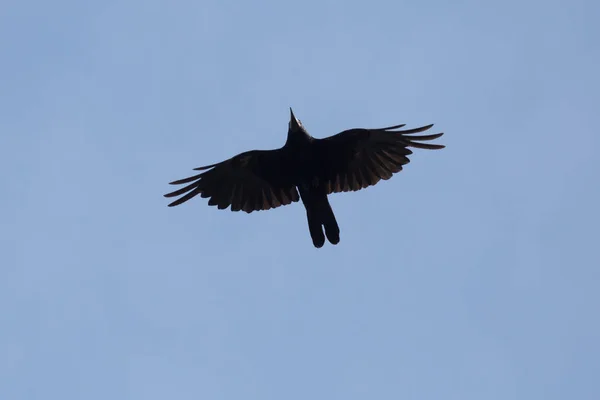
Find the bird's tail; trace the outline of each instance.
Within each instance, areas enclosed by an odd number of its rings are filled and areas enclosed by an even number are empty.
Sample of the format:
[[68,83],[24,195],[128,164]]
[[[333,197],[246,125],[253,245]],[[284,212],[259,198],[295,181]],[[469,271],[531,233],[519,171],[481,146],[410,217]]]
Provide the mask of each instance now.
[[319,218],[318,213],[311,209],[307,209],[307,216],[309,229],[310,233],[313,243],[316,248],[320,248],[324,245],[325,237],[322,229],[322,225]]
[[[322,247],[325,241],[325,236],[326,235],[329,242],[335,245],[340,242],[340,231],[335,216],[326,196],[323,198],[316,202],[306,206],[309,229],[314,246],[318,248]],[[325,235],[323,234],[323,227],[325,231]]]
[[321,216],[322,221],[325,231],[325,233],[330,243],[334,244],[338,244],[340,240],[340,230],[336,219],[333,211],[326,196],[325,198],[324,207]]

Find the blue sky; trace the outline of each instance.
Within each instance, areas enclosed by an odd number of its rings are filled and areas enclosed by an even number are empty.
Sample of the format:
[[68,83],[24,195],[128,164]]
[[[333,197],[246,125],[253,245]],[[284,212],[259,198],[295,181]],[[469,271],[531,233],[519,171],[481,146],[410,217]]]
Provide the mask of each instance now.
[[[165,1],[41,2],[8,0],[0,10],[0,166],[3,171],[0,246],[0,396],[4,399],[383,399],[600,399],[599,255],[598,105],[600,101],[598,3],[592,1],[484,2],[307,1],[301,2]],[[341,244],[314,249],[301,204],[249,215],[217,210],[201,198],[174,209],[167,208],[167,182],[187,176],[194,167],[220,161],[245,150],[277,148],[285,142],[289,105],[315,137],[329,136],[347,128],[434,124],[447,148],[439,152],[416,151],[403,173],[362,192],[333,195],[330,200],[341,228]]]

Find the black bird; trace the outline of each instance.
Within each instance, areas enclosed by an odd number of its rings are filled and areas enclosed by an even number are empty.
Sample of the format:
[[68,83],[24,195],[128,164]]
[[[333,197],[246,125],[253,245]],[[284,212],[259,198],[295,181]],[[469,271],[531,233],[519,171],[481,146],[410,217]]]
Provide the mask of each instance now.
[[185,184],[189,185],[163,196],[168,197],[183,196],[169,204],[170,207],[178,205],[198,195],[210,199],[208,204],[222,210],[230,206],[232,211],[242,210],[248,213],[261,210],[266,210],[302,200],[307,212],[308,225],[314,246],[320,249],[325,241],[325,235],[334,246],[340,241],[340,230],[327,197],[330,193],[355,191],[374,185],[381,180],[387,180],[409,162],[408,156],[413,152],[407,147],[436,150],[446,147],[438,144],[419,143],[440,138],[444,133],[417,136],[413,134],[429,130],[433,124],[414,129],[400,130],[405,124],[376,129],[351,129],[323,139],[314,138],[309,134],[290,108],[291,115],[286,143],[283,147],[273,150],[255,150],[242,153],[222,162],[194,169],[203,173],[169,183],[174,185]]

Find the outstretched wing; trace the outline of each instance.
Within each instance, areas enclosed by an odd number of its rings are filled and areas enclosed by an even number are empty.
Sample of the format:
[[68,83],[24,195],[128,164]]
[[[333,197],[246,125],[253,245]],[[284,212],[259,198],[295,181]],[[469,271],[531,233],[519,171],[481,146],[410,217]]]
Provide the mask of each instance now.
[[333,136],[316,141],[322,174],[321,178],[327,187],[327,193],[354,191],[374,185],[382,179],[387,181],[393,174],[402,170],[402,166],[410,162],[408,157],[412,152],[409,147],[434,150],[446,147],[438,144],[421,143],[439,138],[443,133],[424,135],[413,135],[427,130],[431,128],[433,124],[414,129],[402,130],[396,130],[406,125],[403,124],[379,129],[350,129]]
[[230,206],[232,211],[242,210],[248,213],[260,210],[266,210],[299,201],[299,197],[296,187],[290,180],[288,172],[289,168],[286,159],[280,150],[255,150],[239,154],[229,159],[219,163],[193,169],[205,172],[183,179],[169,183],[175,185],[190,183],[189,185],[163,196],[168,197],[183,196],[169,204],[170,207],[178,205],[198,195],[204,198],[209,198],[209,205],[224,209]]

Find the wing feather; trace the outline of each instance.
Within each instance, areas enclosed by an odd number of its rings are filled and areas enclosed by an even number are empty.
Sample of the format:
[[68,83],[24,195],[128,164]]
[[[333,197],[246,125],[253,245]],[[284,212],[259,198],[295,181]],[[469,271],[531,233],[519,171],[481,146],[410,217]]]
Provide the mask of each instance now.
[[185,202],[198,195],[203,198],[209,198],[208,205],[224,209],[231,207],[232,211],[243,211],[250,213],[254,211],[266,210],[299,201],[297,189],[289,177],[289,166],[284,154],[279,150],[255,150],[239,154],[225,161],[207,166],[195,168],[194,170],[205,171],[194,176],[170,182],[174,185],[188,184],[184,187],[166,194],[167,198],[182,196],[169,204],[170,208]]
[[328,193],[359,190],[376,184],[381,180],[386,180],[402,170],[404,165],[410,162],[408,156],[412,154],[410,147],[432,150],[443,149],[445,145],[422,143],[440,138],[444,133],[414,135],[429,130],[433,124],[411,129],[398,130],[406,125],[401,124],[379,129],[351,129],[325,139],[316,139],[323,180]]

